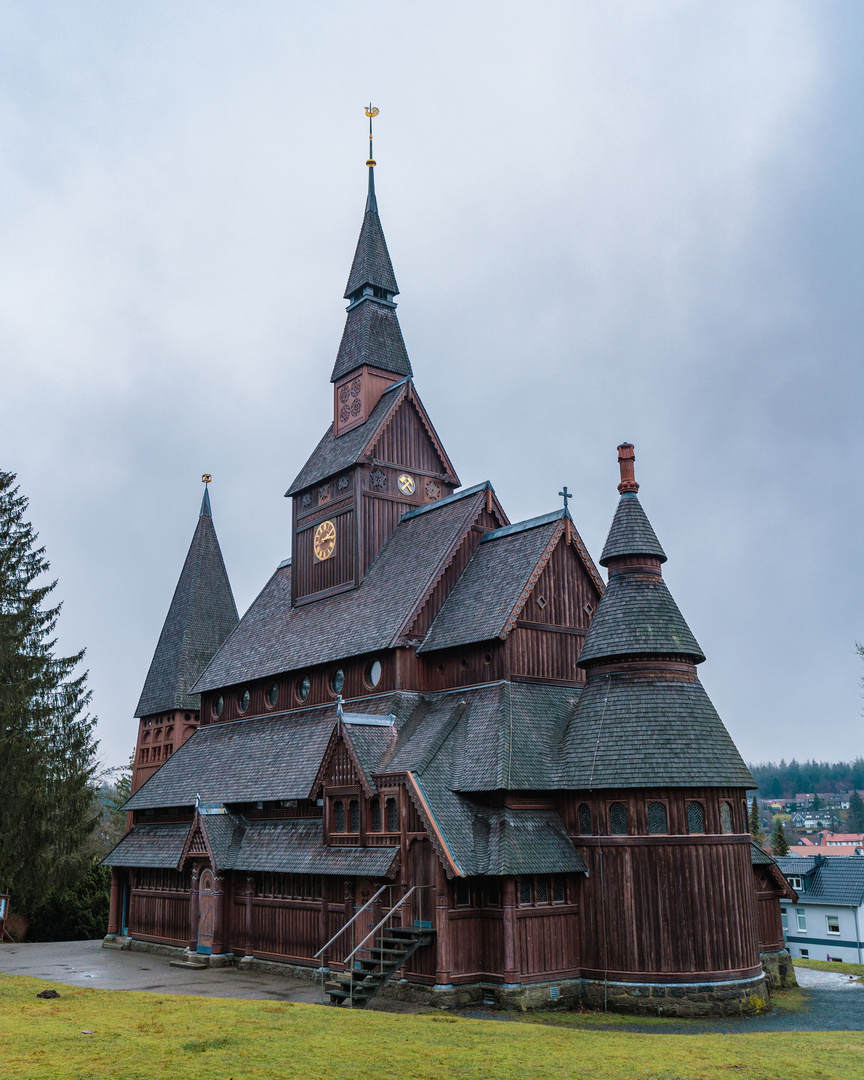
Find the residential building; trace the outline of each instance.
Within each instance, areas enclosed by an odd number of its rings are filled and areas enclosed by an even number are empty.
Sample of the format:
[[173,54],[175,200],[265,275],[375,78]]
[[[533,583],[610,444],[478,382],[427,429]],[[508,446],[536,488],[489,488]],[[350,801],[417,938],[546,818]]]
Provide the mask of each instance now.
[[862,933],[864,929],[864,860],[817,854],[806,858],[782,857],[775,860],[799,898],[795,902],[785,897],[780,900],[784,933],[787,947],[792,957],[861,963],[864,952]]

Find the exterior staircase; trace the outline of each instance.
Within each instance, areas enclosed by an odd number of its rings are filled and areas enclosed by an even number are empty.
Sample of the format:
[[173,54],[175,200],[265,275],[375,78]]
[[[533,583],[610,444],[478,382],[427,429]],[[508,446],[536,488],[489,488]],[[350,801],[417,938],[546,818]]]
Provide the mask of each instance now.
[[418,949],[433,943],[435,930],[425,928],[390,926],[382,934],[377,943],[367,949],[368,956],[350,961],[355,965],[325,984],[324,989],[329,996],[331,1005],[340,1005],[347,1001],[352,1007],[363,1007],[407,961]]

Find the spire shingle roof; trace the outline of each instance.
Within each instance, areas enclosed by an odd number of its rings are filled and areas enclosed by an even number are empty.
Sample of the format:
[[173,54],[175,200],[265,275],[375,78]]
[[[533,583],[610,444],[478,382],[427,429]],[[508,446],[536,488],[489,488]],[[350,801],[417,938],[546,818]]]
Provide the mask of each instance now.
[[647,555],[659,558],[661,563],[666,561],[666,556],[646,515],[635,492],[626,492],[621,496],[599,563],[605,567],[613,557],[628,555]]
[[209,495],[206,489],[197,526],[166,617],[135,713],[137,718],[173,709],[198,709],[200,696],[189,692],[190,688],[238,621],[238,614],[210,512]]

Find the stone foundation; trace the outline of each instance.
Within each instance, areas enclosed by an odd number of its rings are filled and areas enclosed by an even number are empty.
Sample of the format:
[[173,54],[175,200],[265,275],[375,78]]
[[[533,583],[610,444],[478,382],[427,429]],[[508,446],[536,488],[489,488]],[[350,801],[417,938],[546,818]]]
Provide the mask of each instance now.
[[[574,978],[515,985],[480,983],[464,985],[428,985],[393,979],[378,993],[385,998],[450,1010],[484,1007],[518,1011],[587,1008],[644,1015],[682,1017],[752,1016],[771,1011],[769,987],[777,988],[797,985],[789,952],[763,954],[764,973],[749,979],[720,982],[670,984],[630,983]],[[232,955],[208,956],[190,953],[183,948],[110,935],[103,940],[103,947],[159,954],[212,967],[233,966],[242,971],[254,971],[317,983],[330,977],[330,971],[313,967]]]
[[582,980],[583,1004],[590,1008],[657,1016],[690,1017],[743,1016],[757,1015],[771,1010],[767,979],[763,973],[750,979],[703,983],[664,984],[611,982],[605,983],[601,980]]
[[798,986],[793,963],[788,950],[784,949],[774,952],[759,954],[761,959],[770,990],[772,990]]

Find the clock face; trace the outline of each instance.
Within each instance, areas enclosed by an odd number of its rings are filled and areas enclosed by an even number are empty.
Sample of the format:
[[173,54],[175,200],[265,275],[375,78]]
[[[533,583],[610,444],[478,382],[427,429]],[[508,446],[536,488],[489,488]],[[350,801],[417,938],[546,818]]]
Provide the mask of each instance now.
[[328,520],[323,522],[316,528],[313,539],[313,549],[315,557],[318,561],[324,561],[332,556],[334,552],[336,543],[336,531],[333,522]]
[[398,477],[398,485],[401,492],[406,495],[410,495],[414,493],[415,489],[415,482],[413,478],[407,474],[403,474]]

